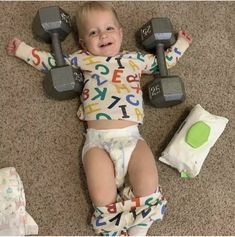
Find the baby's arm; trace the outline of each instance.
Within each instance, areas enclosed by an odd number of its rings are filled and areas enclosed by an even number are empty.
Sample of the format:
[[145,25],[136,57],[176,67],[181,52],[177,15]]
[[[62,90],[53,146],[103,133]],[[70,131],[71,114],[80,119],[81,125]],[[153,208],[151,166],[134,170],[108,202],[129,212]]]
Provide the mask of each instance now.
[[192,37],[185,31],[180,31],[178,35],[178,38],[175,44],[170,47],[170,48],[166,50],[165,56],[166,60],[166,64],[167,68],[170,68],[176,65],[176,64],[183,55],[192,42]]
[[15,56],[23,60],[30,65],[37,69],[41,71],[46,72],[55,66],[55,62],[54,57],[50,53],[43,51],[39,51],[32,47],[28,45],[27,44],[16,37],[15,37],[9,41],[6,48],[8,55],[13,56]]
[[[54,56],[51,53],[43,51],[40,51],[28,45],[24,42],[19,39],[19,38],[15,37],[8,42],[8,44],[6,48],[8,55],[13,56],[15,56],[23,60],[30,65],[39,70],[43,72],[47,72],[56,65]],[[71,64],[70,58],[74,58],[72,54],[69,57],[65,59],[66,64]]]
[[[165,51],[165,57],[166,65],[168,69],[176,65],[176,64],[183,55],[192,42],[192,38],[188,33],[184,31],[180,31],[178,35],[178,38],[175,44],[173,45]],[[143,59],[145,68],[143,69],[143,73],[151,74],[157,72],[157,64],[156,55],[150,54],[146,54]]]

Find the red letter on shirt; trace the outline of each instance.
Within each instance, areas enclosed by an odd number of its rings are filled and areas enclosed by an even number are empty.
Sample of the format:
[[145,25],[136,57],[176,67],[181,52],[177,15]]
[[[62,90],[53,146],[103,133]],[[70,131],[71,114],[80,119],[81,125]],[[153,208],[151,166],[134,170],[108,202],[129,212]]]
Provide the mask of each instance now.
[[113,74],[112,81],[112,82],[116,83],[120,83],[121,81],[121,80],[117,78],[121,78],[120,77],[123,72],[123,70],[119,69],[115,69]]
[[38,60],[32,62],[36,65],[36,66],[40,64],[40,58],[38,54],[36,54],[36,51],[38,50],[34,49],[33,48],[32,53],[33,57],[37,59]]
[[107,211],[110,213],[116,213],[117,211],[115,203],[111,204],[110,204],[105,207],[107,207]]

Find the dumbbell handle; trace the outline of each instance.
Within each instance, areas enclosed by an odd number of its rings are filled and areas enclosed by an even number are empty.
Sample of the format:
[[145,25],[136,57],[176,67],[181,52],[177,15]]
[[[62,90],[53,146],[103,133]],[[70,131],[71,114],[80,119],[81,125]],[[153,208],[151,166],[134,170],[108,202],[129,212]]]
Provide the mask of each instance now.
[[157,61],[159,69],[160,76],[168,76],[168,72],[167,70],[165,57],[164,44],[160,43],[158,43],[156,49]]
[[52,39],[52,48],[55,55],[55,58],[56,66],[61,66],[65,65],[65,61],[62,53],[61,43],[59,39],[59,34],[57,32],[53,32],[51,35]]

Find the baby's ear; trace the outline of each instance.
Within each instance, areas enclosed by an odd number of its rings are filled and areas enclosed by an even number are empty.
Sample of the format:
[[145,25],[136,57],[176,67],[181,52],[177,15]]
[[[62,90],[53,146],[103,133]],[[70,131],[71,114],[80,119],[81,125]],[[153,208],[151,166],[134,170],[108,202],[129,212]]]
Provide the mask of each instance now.
[[122,38],[123,36],[123,28],[121,26],[119,29],[121,36]]
[[121,38],[121,43],[123,40],[123,28],[121,26],[119,30]]
[[83,39],[79,39],[79,43],[82,48],[82,49],[86,49],[85,43]]

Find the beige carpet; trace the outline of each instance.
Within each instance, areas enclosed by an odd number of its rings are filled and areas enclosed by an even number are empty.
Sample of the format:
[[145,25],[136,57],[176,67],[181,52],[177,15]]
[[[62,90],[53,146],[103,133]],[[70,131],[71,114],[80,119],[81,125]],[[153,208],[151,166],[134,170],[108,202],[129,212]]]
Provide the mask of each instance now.
[[[149,231],[150,235],[235,235],[234,174],[234,139],[234,121],[235,117],[234,108],[234,84],[235,8],[235,2],[150,2],[118,2],[114,3],[125,29],[124,49],[136,49],[135,32],[152,17],[166,16],[170,18],[176,30],[187,29],[193,37],[193,44],[176,67],[170,70],[170,74],[180,75],[184,79],[187,95],[186,102],[171,108],[158,109],[145,105],[146,114],[145,123],[141,128],[142,133],[157,157],[167,144],[181,122],[193,106],[199,103],[206,109],[212,113],[231,119],[224,132],[210,152],[199,175],[195,178],[190,180],[181,179],[177,171],[156,160],[159,171],[160,181],[169,202],[167,212],[163,221],[153,225]],[[71,15],[75,16],[75,10],[79,2],[36,2],[0,2],[0,53],[1,70],[0,93],[0,168],[14,166],[22,178],[26,195],[28,212],[32,215],[39,226],[39,235],[92,235],[93,231],[88,224],[92,211],[81,161],[81,151],[83,140],[84,125],[77,119],[78,99],[60,102],[51,100],[45,96],[42,86],[43,74],[34,69],[18,59],[6,56],[5,45],[10,38],[16,35],[31,45],[41,49],[48,50],[49,46],[33,38],[31,27],[32,20],[37,10],[41,7],[58,4]],[[77,47],[74,35],[70,34],[63,43],[63,50],[69,53],[75,51]],[[152,80],[150,75],[142,80]]]

